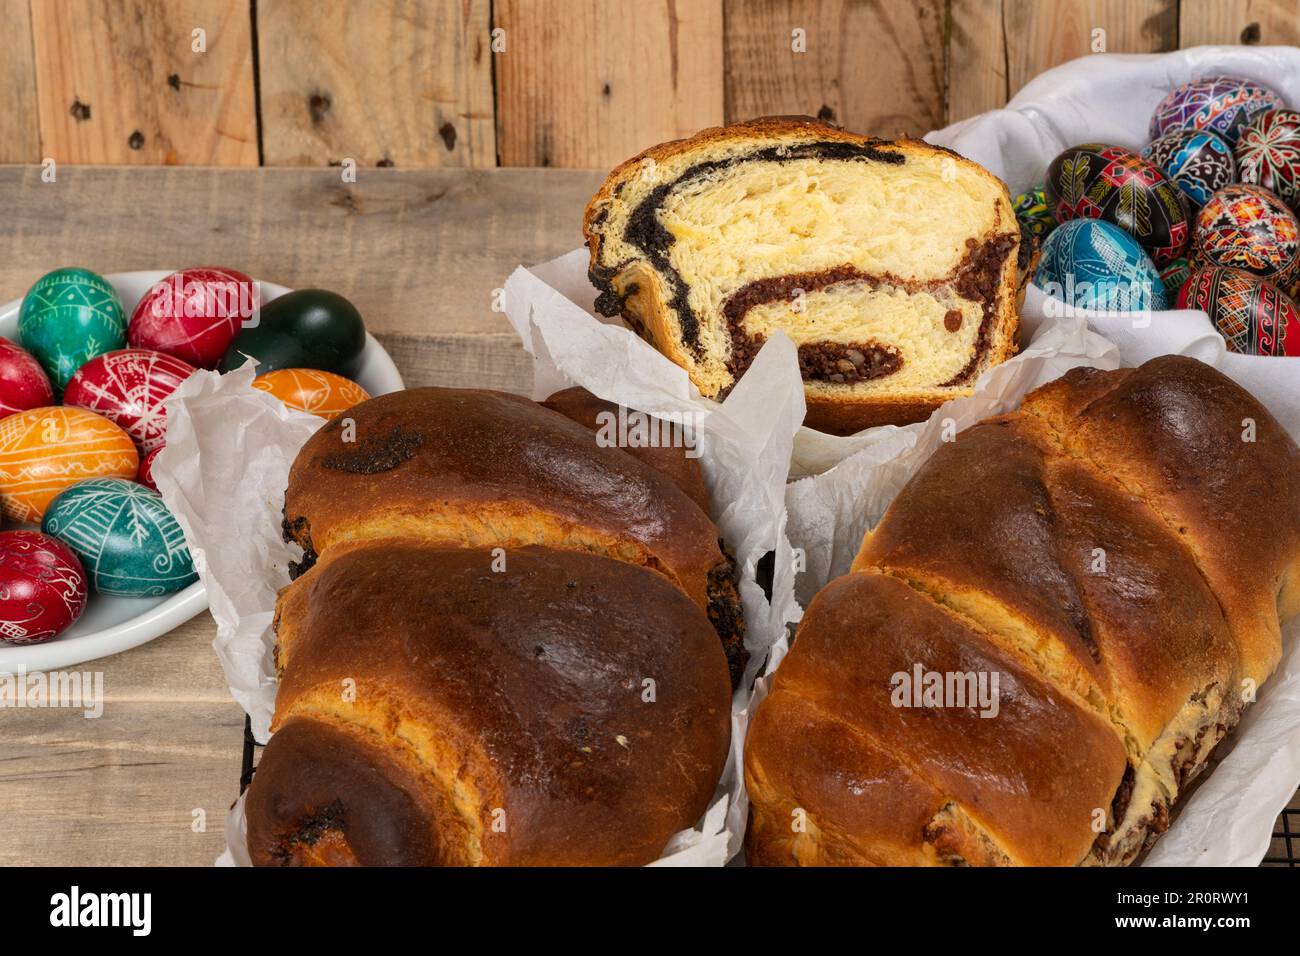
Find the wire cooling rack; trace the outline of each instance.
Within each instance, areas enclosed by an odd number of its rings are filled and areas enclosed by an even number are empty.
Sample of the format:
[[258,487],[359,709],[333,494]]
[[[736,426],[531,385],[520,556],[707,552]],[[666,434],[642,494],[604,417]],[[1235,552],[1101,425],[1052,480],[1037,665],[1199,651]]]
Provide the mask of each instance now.
[[[1260,865],[1269,866],[1300,867],[1300,792],[1297,792],[1290,805],[1282,813],[1275,824],[1272,841],[1268,853]],[[263,745],[257,743],[251,731],[251,720],[246,716],[244,732],[243,758],[240,780],[240,795],[244,792],[253,778],[256,768],[257,752]]]
[[1274,827],[1273,838],[1268,854],[1262,862],[1263,866],[1279,866],[1300,867],[1300,793],[1296,794],[1288,808],[1283,811]]

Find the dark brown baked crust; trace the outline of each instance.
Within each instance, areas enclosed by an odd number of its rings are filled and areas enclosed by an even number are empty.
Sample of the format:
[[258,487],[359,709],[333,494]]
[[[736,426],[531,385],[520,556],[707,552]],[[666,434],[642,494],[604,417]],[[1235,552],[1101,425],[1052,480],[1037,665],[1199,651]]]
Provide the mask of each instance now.
[[[711,504],[703,479],[698,457],[688,457],[684,447],[621,445],[622,450],[667,476],[707,515],[711,513]],[[601,415],[617,415],[619,407],[596,396],[582,387],[573,387],[556,392],[540,403],[595,432],[602,427]]]
[[745,660],[743,627],[732,562],[720,551],[718,530],[696,503],[668,476],[618,448],[599,447],[589,429],[566,416],[516,395],[484,390],[425,388],[392,393],[362,403],[322,427],[304,446],[291,469],[284,510],[284,533],[305,550],[304,569],[330,548],[404,539],[458,546],[507,548],[535,544],[599,553],[662,573],[702,609],[730,628],[719,634],[738,676]]
[[[637,865],[655,860],[672,834],[697,822],[716,788],[728,751],[730,692],[724,658],[705,615],[660,575],[603,557],[534,547],[509,550],[505,571],[495,571],[492,551],[391,544],[330,552],[282,594],[277,611],[281,674],[273,736],[248,793],[249,849],[256,864],[285,865],[329,863],[451,865]],[[343,696],[354,681],[354,700]]]

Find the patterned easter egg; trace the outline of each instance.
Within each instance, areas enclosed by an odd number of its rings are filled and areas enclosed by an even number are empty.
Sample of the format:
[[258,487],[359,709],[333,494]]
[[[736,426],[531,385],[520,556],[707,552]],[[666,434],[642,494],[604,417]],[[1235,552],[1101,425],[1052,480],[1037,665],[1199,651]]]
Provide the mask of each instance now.
[[1166,309],[1167,303],[1164,286],[1156,269],[1149,257],[1130,235],[1108,222],[1077,218],[1062,224],[1046,238],[1033,282],[1049,295],[1077,308],[1113,312],[1128,312]]
[[1177,129],[1203,129],[1219,134],[1231,145],[1235,145],[1241,130],[1255,114],[1271,109],[1284,108],[1286,104],[1279,95],[1261,84],[1247,80],[1223,76],[1217,76],[1186,83],[1171,91],[1157,106],[1150,123],[1150,140],[1156,140]]
[[0,417],[31,408],[53,404],[53,391],[48,378],[40,364],[30,353],[6,338],[0,337]]
[[1204,310],[1224,339],[1229,350],[1249,355],[1300,356],[1300,311],[1293,299],[1272,283],[1240,270],[1206,267],[1196,269],[1183,287],[1178,299],[1178,308]]
[[1194,244],[1191,257],[1196,264],[1240,269],[1270,280],[1289,295],[1294,295],[1297,282],[1300,278],[1300,224],[1295,215],[1271,193],[1257,186],[1233,184],[1217,192],[1198,213]]
[[1177,189],[1157,167],[1129,150],[1102,144],[1084,144],[1069,148],[1055,158],[1049,168],[1046,191],[1055,219],[1061,223],[1080,218],[1101,219],[1116,225],[1134,237],[1158,266],[1177,258],[1189,240],[1189,225],[1186,212]]
[[140,463],[136,479],[140,483],[153,490],[158,490],[153,477],[154,462],[164,446],[158,446],[146,454]]
[[253,387],[265,391],[278,398],[289,407],[330,419],[370,397],[360,386],[348,379],[333,373],[312,369],[291,368],[271,371],[254,378]]
[[20,645],[42,643],[64,631],[79,619],[85,607],[87,598],[87,579],[81,564],[73,551],[57,539],[35,531],[15,530],[0,532],[0,642]]
[[116,478],[100,478],[79,482],[60,494],[51,504],[42,523],[42,530],[69,545],[81,560],[96,592],[127,597],[160,595],[176,591],[197,579],[184,535],[160,494],[133,481]]
[[124,349],[97,356],[79,369],[69,382],[64,395],[64,403],[90,409],[114,422],[131,436],[142,456],[164,443],[166,431],[164,401],[196,368],[180,359],[145,349]]
[[1288,110],[1270,110],[1256,116],[1244,129],[1235,149],[1240,182],[1258,185],[1271,191],[1294,212],[1300,215],[1300,112]]
[[138,455],[132,439],[118,426],[96,413],[76,407],[45,407],[28,410],[0,419],[0,504],[6,517],[17,521],[38,522],[55,496],[79,480],[101,476],[135,477],[138,465]]
[[123,306],[114,288],[103,277],[84,269],[66,268],[53,271],[38,279],[22,300],[18,325],[20,343],[40,361],[56,391],[60,392],[77,369],[90,358],[121,347],[125,344],[126,323]]
[[1173,131],[1142,149],[1141,156],[1158,166],[1173,182],[1194,208],[1199,208],[1219,189],[1236,181],[1236,168],[1232,148],[1217,134],[1204,130],[1184,130]]
[[220,267],[199,267],[178,271],[161,280],[146,293],[132,312],[127,338],[132,347],[159,351],[179,358],[199,368],[215,368],[227,351],[237,331],[260,307],[260,289],[249,277],[237,271]]
[[1183,285],[1190,276],[1193,270],[1190,260],[1186,257],[1179,257],[1166,265],[1160,271],[1160,277],[1164,286],[1167,299],[1171,301],[1176,298]]
[[1054,229],[1057,223],[1049,207],[1044,188],[1040,187],[1017,196],[1012,206],[1023,231],[1041,241]]

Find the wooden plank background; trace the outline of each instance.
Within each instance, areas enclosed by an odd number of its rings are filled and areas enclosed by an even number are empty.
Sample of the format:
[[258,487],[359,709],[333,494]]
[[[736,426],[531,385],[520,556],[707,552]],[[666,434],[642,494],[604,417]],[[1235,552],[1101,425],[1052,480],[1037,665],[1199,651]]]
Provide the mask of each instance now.
[[365,0],[0,0],[0,163],[39,163],[220,165],[456,167],[527,166],[607,168],[646,146],[720,123],[773,114],[819,115],[858,131],[890,136],[923,132],[1002,104],[1036,73],[1091,52],[1154,52],[1207,43],[1290,44],[1300,40],[1300,0]]

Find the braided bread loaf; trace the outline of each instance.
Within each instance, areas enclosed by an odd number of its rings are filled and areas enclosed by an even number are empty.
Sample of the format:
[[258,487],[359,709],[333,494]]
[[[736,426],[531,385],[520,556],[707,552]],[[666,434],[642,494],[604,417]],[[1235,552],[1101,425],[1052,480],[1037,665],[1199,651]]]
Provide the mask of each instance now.
[[371,399],[322,427],[302,448],[291,470],[284,511],[286,535],[304,546],[304,558],[276,607],[278,691],[271,738],[247,795],[248,849],[258,865],[639,865],[657,859],[672,834],[698,821],[720,778],[729,742],[729,667],[743,669],[743,628],[729,563],[719,550],[717,529],[677,482],[702,490],[697,463],[678,449],[665,452],[676,481],[623,450],[602,446],[577,412],[592,407],[591,396],[565,394],[556,402],[575,411],[572,418],[513,395],[479,390],[418,389]]
[[[1128,864],[1168,825],[1169,809],[1277,664],[1281,653],[1280,622],[1300,612],[1300,450],[1256,399],[1218,372],[1190,358],[1166,357],[1110,373],[1081,367],[1027,396],[1019,412],[981,422],[941,447],[908,483],[864,542],[850,574],[833,581],[815,597],[749,731],[745,773],[753,809],[748,840],[750,862],[762,864],[1003,865]],[[996,701],[979,696],[977,684],[997,676]]]

